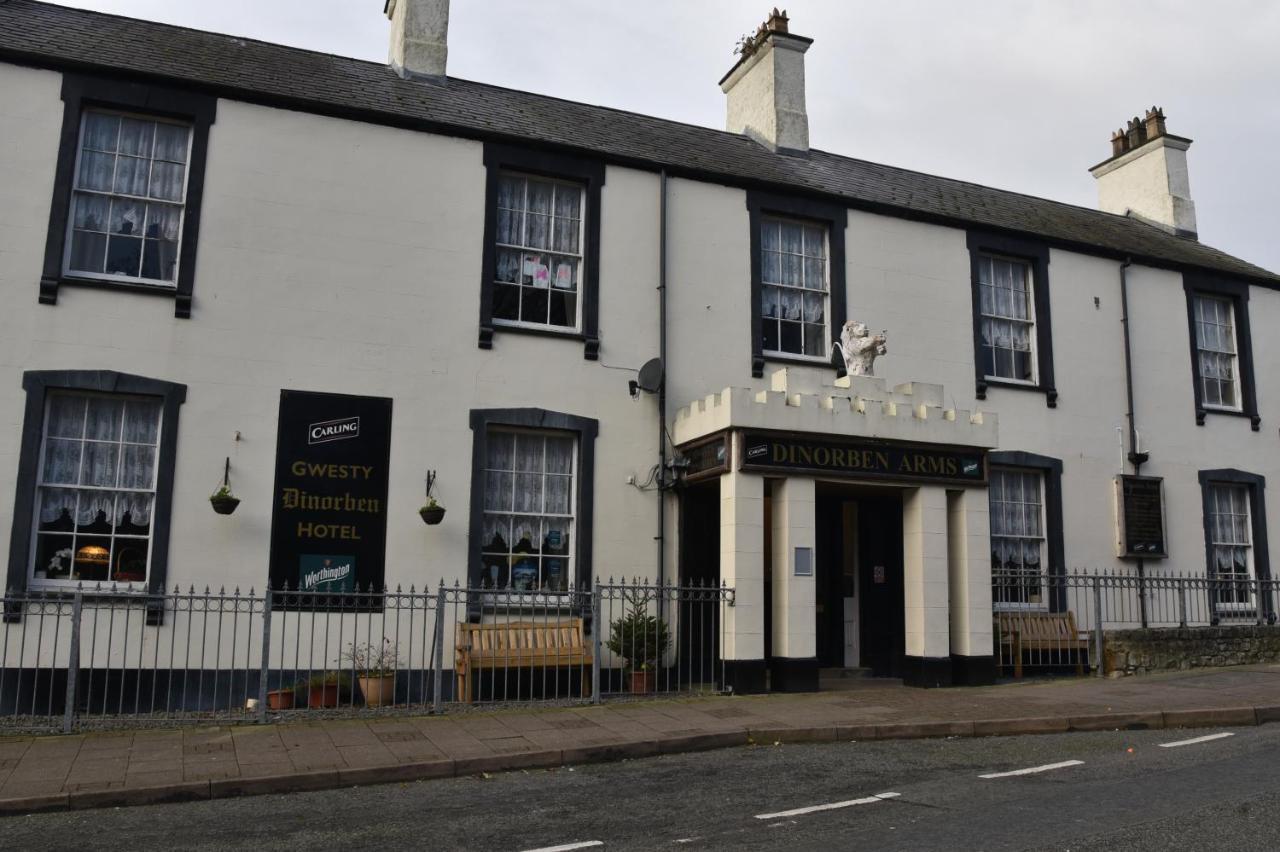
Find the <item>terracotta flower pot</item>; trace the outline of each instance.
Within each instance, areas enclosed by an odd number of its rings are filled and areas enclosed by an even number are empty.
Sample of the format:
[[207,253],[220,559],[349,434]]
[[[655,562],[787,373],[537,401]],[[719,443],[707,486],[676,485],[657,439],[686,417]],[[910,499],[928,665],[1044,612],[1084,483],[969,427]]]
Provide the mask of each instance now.
[[654,692],[656,688],[656,673],[652,670],[646,670],[642,671],[634,671],[630,672],[630,692],[636,694],[646,694]]
[[267,692],[267,703],[268,709],[275,711],[292,709],[295,704],[295,693],[293,689],[280,689]]
[[365,701],[366,706],[374,707],[390,705],[394,704],[394,675],[359,676],[357,680]]
[[214,496],[210,497],[211,504],[215,512],[221,515],[228,515],[234,512],[240,503],[240,499],[233,496],[228,495],[226,496]]
[[425,523],[429,525],[435,525],[441,523],[445,514],[445,507],[437,505],[435,506],[425,506],[420,509],[419,513]]
[[311,686],[308,691],[308,708],[329,708],[336,707],[339,702],[339,684],[328,684]]

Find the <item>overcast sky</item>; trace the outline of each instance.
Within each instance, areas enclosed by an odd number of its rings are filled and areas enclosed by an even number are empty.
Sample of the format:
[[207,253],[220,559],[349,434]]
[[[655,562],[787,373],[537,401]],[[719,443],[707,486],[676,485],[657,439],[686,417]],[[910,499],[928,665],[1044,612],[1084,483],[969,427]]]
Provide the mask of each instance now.
[[[1280,8],[1274,0],[1144,0],[1140,2],[1019,0],[789,0],[792,32],[816,39],[806,58],[811,145],[824,150],[1093,207],[1097,191],[1086,169],[1109,156],[1111,132],[1152,104],[1164,107],[1170,132],[1196,140],[1189,153],[1190,180],[1202,241],[1270,269],[1280,267]],[[724,125],[724,97],[715,84],[732,64],[734,41],[763,20],[773,0],[650,0],[640,3],[617,0],[454,0],[450,17],[450,75],[715,127]],[[234,34],[360,58],[385,60],[388,28],[381,0],[58,0],[69,5]]]

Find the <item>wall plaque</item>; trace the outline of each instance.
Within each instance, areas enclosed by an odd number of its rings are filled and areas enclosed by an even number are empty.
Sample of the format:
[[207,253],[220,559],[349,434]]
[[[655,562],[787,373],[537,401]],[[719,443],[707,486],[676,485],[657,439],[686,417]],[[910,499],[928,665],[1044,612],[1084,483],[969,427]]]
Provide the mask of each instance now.
[[828,438],[743,432],[741,470],[783,470],[864,478],[915,481],[922,480],[981,485],[986,482],[986,455],[983,449],[964,449],[930,446],[911,446],[860,440],[839,441]]
[[1117,520],[1117,557],[1165,558],[1168,554],[1166,544],[1162,478],[1127,475],[1120,475],[1115,479]]
[[[270,578],[271,588],[336,594],[380,588],[384,585],[389,455],[392,405],[391,399],[285,390],[281,391],[271,535]],[[331,603],[308,595],[279,603],[292,607]]]

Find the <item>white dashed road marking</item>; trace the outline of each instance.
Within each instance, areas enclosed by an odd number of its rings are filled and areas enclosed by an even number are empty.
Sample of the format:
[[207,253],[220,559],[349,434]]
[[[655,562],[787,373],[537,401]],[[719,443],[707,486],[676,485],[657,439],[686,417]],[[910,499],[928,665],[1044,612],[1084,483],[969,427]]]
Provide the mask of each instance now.
[[1081,765],[1085,762],[1078,760],[1069,760],[1061,762],[1006,772],[983,774],[978,777],[984,779],[992,779],[1033,774],[1074,766]]
[[755,815],[755,819],[766,820],[796,816],[860,805],[871,804],[900,796],[895,792],[887,792],[868,797],[845,801],[798,808],[785,811]]
[[527,850],[524,852],[572,852],[572,850],[576,850],[603,846],[605,844],[601,841],[590,841],[578,842]]
[[1185,740],[1158,744],[1163,748],[1177,747],[1202,743],[1229,737],[1234,736],[1233,732],[1223,732],[1215,734],[1207,735]]

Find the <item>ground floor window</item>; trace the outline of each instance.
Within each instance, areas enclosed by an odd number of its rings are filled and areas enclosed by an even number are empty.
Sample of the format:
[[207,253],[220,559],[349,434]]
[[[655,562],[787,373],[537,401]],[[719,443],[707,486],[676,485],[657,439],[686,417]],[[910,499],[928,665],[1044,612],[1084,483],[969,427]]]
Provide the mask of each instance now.
[[1046,540],[1045,532],[1043,475],[1040,471],[1003,468],[991,468],[989,487],[993,592],[993,605],[997,608],[1047,607],[1044,575]]
[[484,510],[480,581],[486,587],[512,588],[517,591],[566,591],[573,575],[573,542],[575,522],[575,477],[577,442],[572,433],[489,427],[484,468]]
[[1210,483],[1206,496],[1209,514],[1207,526],[1210,539],[1210,558],[1209,572],[1213,581],[1214,602],[1217,608],[1226,610],[1252,609],[1255,603],[1253,585],[1255,575],[1251,530],[1252,524],[1249,487],[1242,484]]
[[148,576],[162,409],[162,401],[153,398],[59,391],[47,395],[36,496],[32,578],[36,583],[77,582],[144,582]]

